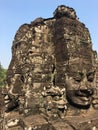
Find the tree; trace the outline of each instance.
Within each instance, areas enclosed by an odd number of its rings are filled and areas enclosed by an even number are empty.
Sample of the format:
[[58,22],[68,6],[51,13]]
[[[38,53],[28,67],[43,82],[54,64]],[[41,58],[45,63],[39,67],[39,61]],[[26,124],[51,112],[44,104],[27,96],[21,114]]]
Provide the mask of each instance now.
[[1,64],[0,65],[0,87],[3,87],[4,85],[4,81],[6,77],[6,74],[7,70],[3,68]]

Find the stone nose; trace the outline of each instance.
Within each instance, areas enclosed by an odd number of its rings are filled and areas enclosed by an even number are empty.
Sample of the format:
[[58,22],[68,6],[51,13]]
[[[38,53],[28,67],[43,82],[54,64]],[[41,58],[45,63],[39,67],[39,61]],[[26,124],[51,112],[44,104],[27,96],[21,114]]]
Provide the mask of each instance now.
[[85,76],[82,81],[80,87],[81,91],[82,90],[90,88],[89,83],[86,76]]
[[80,95],[89,96],[93,95],[94,91],[90,84],[89,83],[86,76],[83,78],[83,82],[82,80],[79,90]]

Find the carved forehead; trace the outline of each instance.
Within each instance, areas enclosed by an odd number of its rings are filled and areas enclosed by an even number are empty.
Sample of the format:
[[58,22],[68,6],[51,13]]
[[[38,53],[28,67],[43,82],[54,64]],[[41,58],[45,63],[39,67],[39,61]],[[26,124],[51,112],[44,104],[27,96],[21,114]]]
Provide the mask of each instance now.
[[93,72],[95,69],[93,65],[90,61],[80,60],[77,61],[73,62],[74,63],[70,62],[69,62],[66,68],[66,71],[71,73],[72,72],[84,72],[84,69],[86,73],[89,72]]

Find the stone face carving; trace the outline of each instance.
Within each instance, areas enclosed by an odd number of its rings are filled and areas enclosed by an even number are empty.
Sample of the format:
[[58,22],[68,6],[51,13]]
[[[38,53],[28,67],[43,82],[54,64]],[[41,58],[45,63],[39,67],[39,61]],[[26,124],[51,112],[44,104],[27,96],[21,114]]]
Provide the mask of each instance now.
[[94,84],[95,70],[93,70],[93,66],[90,66],[90,64],[87,64],[85,65],[84,61],[85,63],[84,59],[82,64],[80,60],[80,63],[77,64],[77,63],[70,64],[70,61],[69,63],[70,65],[68,66],[68,70],[66,82],[66,87],[67,93],[66,91],[67,98],[70,103],[76,107],[83,108],[90,107],[90,106],[92,102],[92,96],[94,93],[95,86]]
[[97,83],[98,77],[97,59],[96,52],[92,50],[92,44],[90,35],[88,30],[83,23],[78,20],[76,13],[72,8],[62,5],[57,7],[52,18],[47,19],[39,18],[29,24],[25,24],[20,27],[17,32],[14,39],[12,47],[12,59],[7,73],[6,82],[5,86],[2,92],[4,96],[5,102],[5,113],[3,129],[6,130],[35,130],[61,130],[97,130],[98,128],[98,93],[98,87]]

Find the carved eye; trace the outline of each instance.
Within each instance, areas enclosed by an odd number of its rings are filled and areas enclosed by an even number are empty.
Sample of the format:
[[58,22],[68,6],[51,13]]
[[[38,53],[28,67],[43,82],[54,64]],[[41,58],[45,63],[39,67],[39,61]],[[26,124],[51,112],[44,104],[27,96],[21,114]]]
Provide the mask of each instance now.
[[90,72],[87,74],[87,78],[89,82],[93,82],[94,78],[94,72]]

